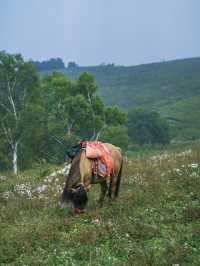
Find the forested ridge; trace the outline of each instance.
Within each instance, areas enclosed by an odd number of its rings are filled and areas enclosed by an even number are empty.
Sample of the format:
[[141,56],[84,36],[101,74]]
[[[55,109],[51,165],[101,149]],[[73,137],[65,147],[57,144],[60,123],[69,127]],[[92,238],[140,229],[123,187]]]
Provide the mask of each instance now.
[[171,132],[173,139],[192,139],[199,138],[200,132],[200,66],[200,58],[191,58],[187,59],[183,59],[133,66],[117,66],[113,64],[102,64],[98,66],[79,66],[74,62],[69,62],[67,67],[65,69],[61,69],[66,75],[73,79],[77,79],[80,73],[86,71],[93,74],[99,88],[98,92],[101,97],[102,95],[104,102],[108,105],[117,105],[125,110],[129,110],[133,108],[143,108],[150,110],[158,111],[161,115],[167,119],[171,127]]
[[168,144],[170,140],[193,139],[198,139],[200,130],[199,100],[200,84],[198,74],[200,62],[199,58],[129,67],[115,66],[114,64],[102,65],[94,67],[80,67],[74,62],[69,62],[67,68],[63,68],[64,64],[61,59],[51,59],[44,62],[25,61],[22,55],[18,54],[13,55],[2,51],[0,55],[0,115],[1,119],[0,130],[0,164],[2,169],[13,167],[14,172],[17,172],[17,166],[26,167],[36,161],[44,160],[59,163],[64,160],[66,147],[82,139],[96,139],[109,142],[121,147],[124,151],[133,150],[138,146]]

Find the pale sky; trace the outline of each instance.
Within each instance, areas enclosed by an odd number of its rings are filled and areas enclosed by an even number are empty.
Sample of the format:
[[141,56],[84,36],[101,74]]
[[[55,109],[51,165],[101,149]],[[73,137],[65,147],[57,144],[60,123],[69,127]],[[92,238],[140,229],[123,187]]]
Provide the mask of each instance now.
[[200,0],[0,0],[0,50],[5,50],[10,53],[21,53],[26,59],[41,60],[45,60],[54,57],[61,57],[65,62],[74,61],[80,65],[97,65],[103,62],[108,63],[113,62],[118,65],[135,65],[137,64],[200,56]]

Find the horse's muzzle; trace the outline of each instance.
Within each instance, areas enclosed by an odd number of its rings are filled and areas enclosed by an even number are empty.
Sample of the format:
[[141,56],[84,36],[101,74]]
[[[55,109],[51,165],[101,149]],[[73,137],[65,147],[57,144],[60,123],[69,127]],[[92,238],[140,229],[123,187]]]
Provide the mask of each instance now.
[[80,214],[85,213],[85,209],[74,208],[74,213],[76,214]]

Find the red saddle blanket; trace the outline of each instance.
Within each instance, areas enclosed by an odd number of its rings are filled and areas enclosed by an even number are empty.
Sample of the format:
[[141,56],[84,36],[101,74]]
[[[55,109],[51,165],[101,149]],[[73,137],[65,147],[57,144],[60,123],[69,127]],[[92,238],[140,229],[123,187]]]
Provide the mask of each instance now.
[[112,158],[108,149],[104,143],[99,141],[85,141],[81,144],[84,146],[85,146],[86,153],[86,157],[90,159],[94,159],[95,162],[93,168],[94,174],[97,174],[104,177],[104,176],[108,176],[111,174],[113,167],[113,162]]

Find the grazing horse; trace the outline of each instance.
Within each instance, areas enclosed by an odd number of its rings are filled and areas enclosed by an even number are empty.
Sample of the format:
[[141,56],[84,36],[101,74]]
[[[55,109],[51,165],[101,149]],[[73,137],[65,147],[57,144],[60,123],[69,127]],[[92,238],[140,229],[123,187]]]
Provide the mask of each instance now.
[[113,163],[112,171],[110,175],[103,177],[99,175],[95,176],[92,168],[94,161],[93,159],[88,159],[86,156],[86,150],[82,149],[76,154],[72,161],[68,176],[65,185],[61,198],[61,207],[65,201],[68,201],[76,213],[84,212],[88,200],[87,193],[92,185],[90,184],[95,184],[99,183],[101,187],[101,193],[98,201],[98,205],[102,206],[105,195],[108,190],[108,195],[111,199],[115,199],[118,195],[119,191],[123,164],[123,159],[120,148],[113,145],[109,143],[104,143],[112,159]]

